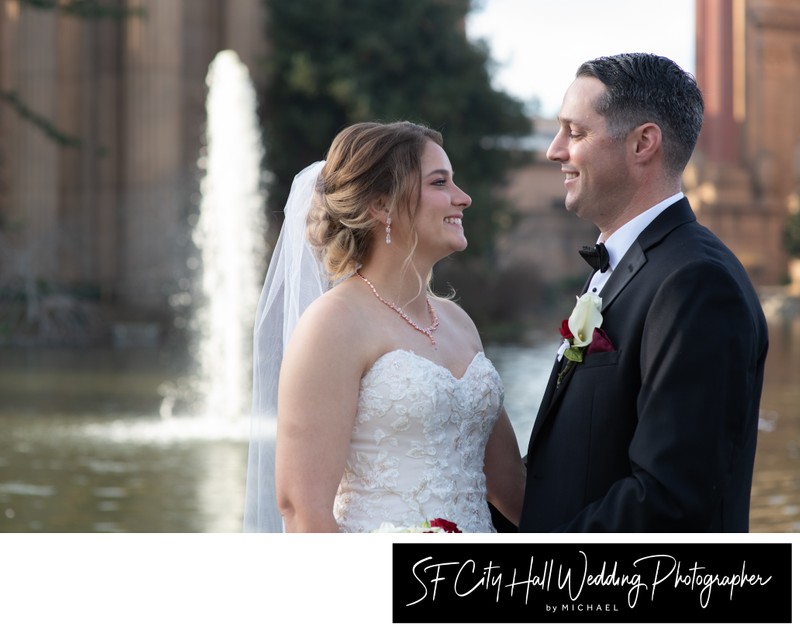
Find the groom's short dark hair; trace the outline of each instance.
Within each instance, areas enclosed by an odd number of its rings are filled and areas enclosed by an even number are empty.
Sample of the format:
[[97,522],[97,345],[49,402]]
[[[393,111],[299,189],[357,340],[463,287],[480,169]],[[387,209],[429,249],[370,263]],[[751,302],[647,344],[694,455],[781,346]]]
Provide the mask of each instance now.
[[647,122],[655,123],[661,129],[666,169],[673,173],[680,174],[690,159],[702,126],[704,106],[701,92],[694,77],[668,58],[650,53],[627,53],[611,56],[601,57],[583,63],[576,72],[576,77],[595,77],[606,86],[606,94],[594,104],[596,111],[607,119],[611,135],[623,137],[632,129]]

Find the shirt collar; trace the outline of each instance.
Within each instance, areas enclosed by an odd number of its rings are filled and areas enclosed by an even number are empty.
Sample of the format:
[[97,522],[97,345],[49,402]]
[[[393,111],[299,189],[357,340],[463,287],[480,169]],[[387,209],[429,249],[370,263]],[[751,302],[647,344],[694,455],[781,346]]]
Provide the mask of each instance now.
[[684,197],[683,192],[679,192],[660,202],[633,218],[612,234],[605,242],[609,255],[609,261],[610,271],[616,268],[618,264],[632,244],[646,227],[662,212],[667,208]]

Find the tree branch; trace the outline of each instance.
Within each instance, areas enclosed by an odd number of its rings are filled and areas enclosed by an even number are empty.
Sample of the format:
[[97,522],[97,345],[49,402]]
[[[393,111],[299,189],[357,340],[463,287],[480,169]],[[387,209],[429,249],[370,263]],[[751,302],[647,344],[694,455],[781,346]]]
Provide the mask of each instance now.
[[43,116],[32,110],[21,100],[16,92],[12,91],[0,90],[0,99],[8,104],[23,118],[29,121],[45,133],[50,138],[63,147],[76,148],[81,148],[83,145],[82,141],[78,138],[61,131],[49,120]]

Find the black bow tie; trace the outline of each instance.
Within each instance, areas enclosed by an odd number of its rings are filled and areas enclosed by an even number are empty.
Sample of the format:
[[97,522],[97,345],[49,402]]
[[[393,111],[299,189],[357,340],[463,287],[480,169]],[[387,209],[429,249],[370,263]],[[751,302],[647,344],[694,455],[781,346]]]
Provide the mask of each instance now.
[[593,246],[583,246],[579,252],[586,262],[596,271],[604,272],[608,270],[609,266],[609,256],[608,251],[604,243],[598,243]]

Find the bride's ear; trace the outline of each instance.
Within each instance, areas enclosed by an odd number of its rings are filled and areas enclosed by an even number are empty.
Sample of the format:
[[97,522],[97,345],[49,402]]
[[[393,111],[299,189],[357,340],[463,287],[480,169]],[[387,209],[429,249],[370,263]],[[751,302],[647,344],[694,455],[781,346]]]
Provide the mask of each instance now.
[[369,203],[369,211],[371,216],[382,224],[386,224],[390,209],[388,202],[388,198],[385,196],[380,196]]

